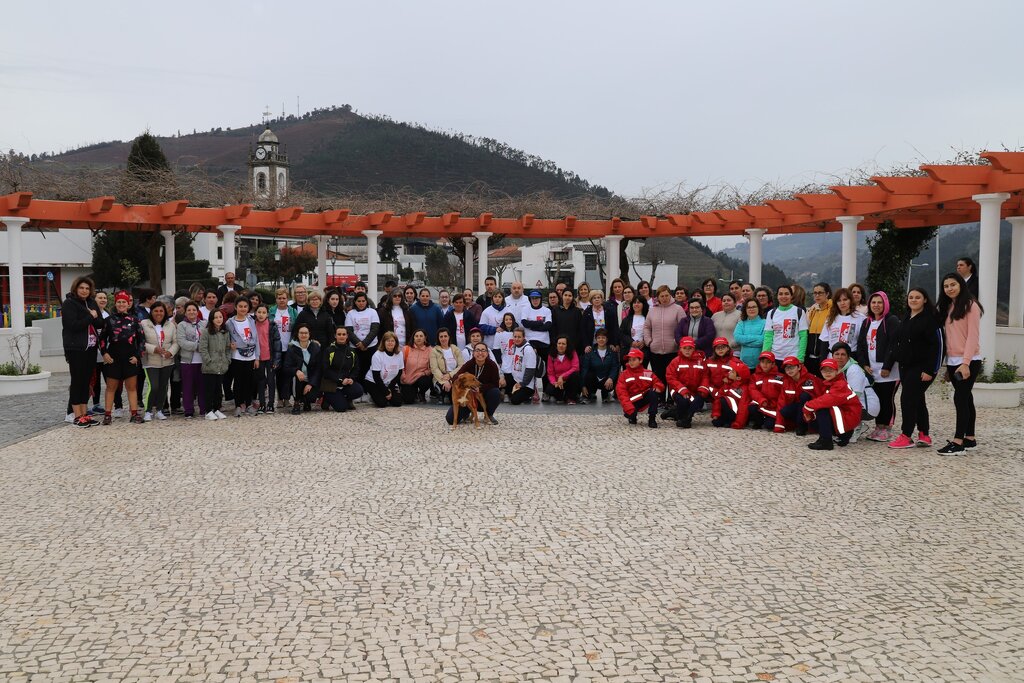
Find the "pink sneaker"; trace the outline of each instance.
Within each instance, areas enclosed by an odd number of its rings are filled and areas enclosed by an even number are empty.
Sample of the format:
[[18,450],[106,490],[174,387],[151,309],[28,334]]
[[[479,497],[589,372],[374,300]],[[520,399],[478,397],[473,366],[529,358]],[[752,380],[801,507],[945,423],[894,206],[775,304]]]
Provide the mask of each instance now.
[[886,437],[888,436],[887,431],[884,427],[877,427],[869,433],[865,438],[868,440],[873,441],[880,442],[890,440]]
[[919,447],[928,448],[932,447],[932,440],[927,434],[919,432],[917,437],[916,444]]
[[901,449],[913,448],[915,444],[909,437],[901,433],[896,439],[888,443],[888,448]]

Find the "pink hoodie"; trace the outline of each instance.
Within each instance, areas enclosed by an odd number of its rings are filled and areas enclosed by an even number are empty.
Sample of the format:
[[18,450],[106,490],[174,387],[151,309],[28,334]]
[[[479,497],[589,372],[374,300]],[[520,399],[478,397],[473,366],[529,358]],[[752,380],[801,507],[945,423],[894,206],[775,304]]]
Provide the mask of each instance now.
[[970,363],[973,358],[981,355],[980,346],[980,319],[981,315],[979,307],[972,303],[965,316],[959,320],[954,320],[947,314],[944,326],[944,334],[946,345],[947,364],[949,358],[962,358],[964,363]]
[[553,355],[548,357],[547,368],[548,379],[552,383],[557,382],[559,378],[566,377],[580,370],[579,359],[577,353],[569,353],[564,356],[562,360],[558,360],[558,357]]

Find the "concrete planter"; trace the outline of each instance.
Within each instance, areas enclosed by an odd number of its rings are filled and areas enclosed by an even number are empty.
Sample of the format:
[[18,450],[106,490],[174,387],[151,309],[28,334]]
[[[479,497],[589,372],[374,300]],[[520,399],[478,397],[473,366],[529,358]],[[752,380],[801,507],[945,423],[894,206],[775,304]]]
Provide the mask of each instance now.
[[974,401],[976,408],[1015,408],[1020,405],[1021,393],[1024,388],[1024,382],[1006,383],[979,383],[974,384],[973,393]]
[[0,396],[11,396],[46,392],[48,389],[48,383],[51,373],[45,371],[36,374],[16,376],[0,376]]

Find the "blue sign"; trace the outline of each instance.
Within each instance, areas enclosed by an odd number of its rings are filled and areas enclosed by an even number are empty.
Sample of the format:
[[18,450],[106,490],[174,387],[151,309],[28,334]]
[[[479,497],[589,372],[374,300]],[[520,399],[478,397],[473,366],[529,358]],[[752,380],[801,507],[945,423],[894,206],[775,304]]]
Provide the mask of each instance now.
[[47,279],[47,280],[51,282],[54,281],[54,273],[51,271],[47,271],[46,275]]

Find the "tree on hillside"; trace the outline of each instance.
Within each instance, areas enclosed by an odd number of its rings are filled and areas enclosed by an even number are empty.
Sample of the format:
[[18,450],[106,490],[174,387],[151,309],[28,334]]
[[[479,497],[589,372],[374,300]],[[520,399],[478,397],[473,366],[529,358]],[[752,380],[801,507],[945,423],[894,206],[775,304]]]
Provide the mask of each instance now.
[[867,277],[867,284],[869,291],[885,291],[889,296],[893,312],[901,313],[905,306],[903,293],[906,287],[906,277],[910,268],[910,264],[933,237],[938,228],[930,227],[897,229],[891,221],[885,221],[879,225],[874,235],[868,241],[871,257]]

